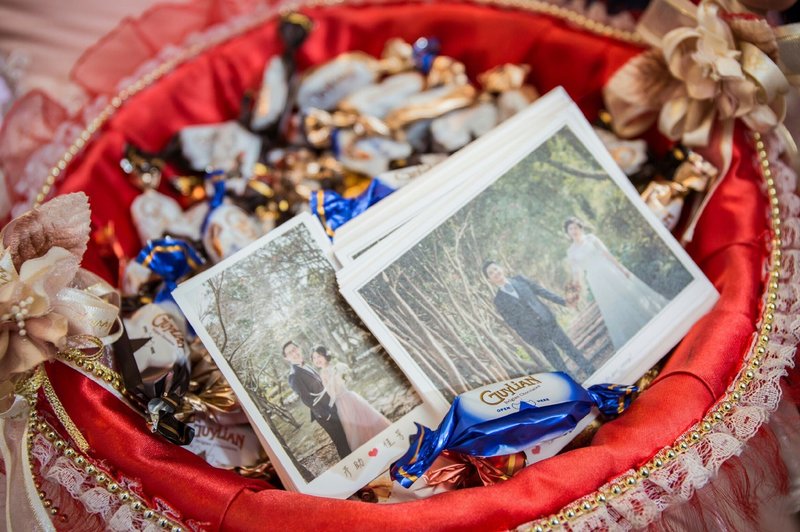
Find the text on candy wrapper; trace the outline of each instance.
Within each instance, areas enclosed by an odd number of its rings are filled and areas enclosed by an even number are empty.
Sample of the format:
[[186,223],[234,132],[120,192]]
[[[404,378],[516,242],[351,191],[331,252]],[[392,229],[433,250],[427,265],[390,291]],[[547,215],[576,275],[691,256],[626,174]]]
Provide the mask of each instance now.
[[502,387],[495,390],[486,390],[480,393],[480,400],[487,405],[496,405],[501,403],[509,396],[513,396],[521,389],[540,384],[541,382],[533,376],[529,376],[506,384]]

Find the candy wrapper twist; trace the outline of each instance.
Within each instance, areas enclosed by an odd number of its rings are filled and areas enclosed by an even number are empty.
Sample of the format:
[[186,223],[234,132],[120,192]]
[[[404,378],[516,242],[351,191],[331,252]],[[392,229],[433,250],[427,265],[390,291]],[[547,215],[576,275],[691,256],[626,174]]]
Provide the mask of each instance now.
[[430,468],[436,458],[445,450],[472,456],[491,457],[521,452],[537,444],[570,432],[596,406],[603,415],[617,415],[629,406],[638,387],[609,384],[598,384],[585,389],[563,372],[536,374],[481,387],[456,397],[450,409],[436,430],[419,425],[417,432],[411,439],[409,449],[390,469],[391,477],[405,487],[409,487]]

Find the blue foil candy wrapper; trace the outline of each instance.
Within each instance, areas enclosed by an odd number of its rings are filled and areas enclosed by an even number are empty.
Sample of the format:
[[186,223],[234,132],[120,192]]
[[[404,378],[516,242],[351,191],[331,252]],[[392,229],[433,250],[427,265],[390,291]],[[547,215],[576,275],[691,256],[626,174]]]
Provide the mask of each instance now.
[[310,196],[310,209],[320,220],[329,237],[333,237],[336,230],[345,223],[365,211],[371,206],[392,193],[395,189],[386,185],[378,179],[373,178],[366,190],[355,198],[346,198],[333,191],[327,190],[320,190]]
[[224,172],[221,170],[215,170],[207,173],[206,172],[205,179],[212,182],[213,194],[209,200],[209,209],[205,216],[201,225],[201,235],[204,234],[207,228],[210,217],[214,210],[223,204],[225,196],[226,188],[224,177]]
[[192,271],[198,270],[204,262],[201,256],[184,240],[169,237],[149,241],[136,258],[137,262],[148,268],[163,279],[164,285],[155,296],[155,302],[172,301],[171,293],[177,286],[177,281]]
[[415,41],[412,47],[413,58],[417,69],[426,74],[430,71],[433,61],[440,52],[441,47],[439,40],[435,37],[421,37]]
[[598,384],[585,389],[562,371],[536,374],[481,387],[458,396],[436,431],[417,424],[417,433],[411,437],[409,450],[390,467],[391,477],[407,488],[426,472],[440,453],[445,450],[480,457],[501,456],[527,450],[539,443],[553,439],[569,432],[596,406],[604,415],[617,415],[629,406],[637,387],[608,384]]

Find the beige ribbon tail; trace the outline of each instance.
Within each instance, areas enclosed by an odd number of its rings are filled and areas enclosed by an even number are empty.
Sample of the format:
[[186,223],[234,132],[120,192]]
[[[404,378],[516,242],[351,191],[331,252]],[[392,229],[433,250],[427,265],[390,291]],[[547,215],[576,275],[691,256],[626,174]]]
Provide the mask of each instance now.
[[45,507],[41,504],[31,473],[26,443],[30,408],[26,400],[20,396],[15,396],[11,407],[0,415],[0,451],[5,468],[5,516],[4,521],[6,531],[55,531]]

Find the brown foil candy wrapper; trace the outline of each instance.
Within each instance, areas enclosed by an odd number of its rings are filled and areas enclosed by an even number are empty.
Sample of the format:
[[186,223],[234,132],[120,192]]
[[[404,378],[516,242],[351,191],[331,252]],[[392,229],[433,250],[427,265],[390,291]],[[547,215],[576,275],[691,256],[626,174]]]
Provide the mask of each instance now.
[[525,453],[521,452],[509,455],[487,458],[482,458],[445,451],[434,461],[430,469],[422,476],[428,486],[446,486],[450,489],[491,485],[509,479],[526,465]]

